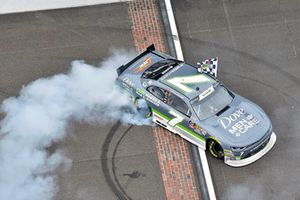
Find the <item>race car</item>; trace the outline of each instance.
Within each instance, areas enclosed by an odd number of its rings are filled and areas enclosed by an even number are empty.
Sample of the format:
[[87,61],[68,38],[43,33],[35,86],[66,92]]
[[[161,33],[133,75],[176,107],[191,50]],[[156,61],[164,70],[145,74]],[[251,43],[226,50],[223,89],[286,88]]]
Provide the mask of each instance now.
[[[153,122],[163,127],[205,150],[207,149],[213,157],[224,160],[225,164],[234,167],[239,167],[247,165],[257,160],[267,153],[273,146],[276,141],[276,136],[272,129],[272,125],[270,119],[258,105],[235,93],[229,89],[216,78],[217,74],[217,58],[204,61],[197,66],[193,66],[177,59],[169,55],[156,51],[154,45],[150,45],[146,50],[131,61],[117,69],[118,76],[116,82],[123,90],[130,95],[138,109],[145,111],[147,117],[152,117]],[[146,102],[146,106],[140,106],[142,101]]]

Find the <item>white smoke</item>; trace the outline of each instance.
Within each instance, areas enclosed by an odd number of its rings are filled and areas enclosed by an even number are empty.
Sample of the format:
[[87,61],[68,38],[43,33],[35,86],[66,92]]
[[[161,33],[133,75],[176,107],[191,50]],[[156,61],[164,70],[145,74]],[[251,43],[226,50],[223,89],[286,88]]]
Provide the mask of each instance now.
[[69,74],[59,74],[52,77],[39,79],[31,83],[22,89],[19,97],[12,97],[5,100],[0,108],[5,114],[5,118],[1,121],[0,128],[0,200],[47,200],[52,199],[57,191],[53,171],[64,162],[69,162],[62,152],[57,151],[51,154],[46,150],[53,142],[57,142],[63,139],[66,135],[66,129],[69,121],[74,119],[79,121],[103,123],[118,120],[125,123],[141,124],[145,124],[150,121],[143,119],[136,114],[134,108],[129,112],[124,112],[124,107],[130,105],[130,101],[128,97],[120,92],[113,84],[117,75],[115,69],[121,65],[129,61],[135,55],[122,51],[114,52],[110,58],[100,64],[100,67],[95,67],[87,64],[83,61],[73,61]]

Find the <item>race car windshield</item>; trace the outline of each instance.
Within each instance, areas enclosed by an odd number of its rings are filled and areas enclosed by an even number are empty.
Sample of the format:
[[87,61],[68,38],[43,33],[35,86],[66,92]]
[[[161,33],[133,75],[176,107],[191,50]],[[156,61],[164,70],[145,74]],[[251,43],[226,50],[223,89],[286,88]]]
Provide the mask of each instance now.
[[199,97],[196,98],[191,101],[191,104],[193,108],[200,120],[203,120],[211,117],[215,115],[225,107],[229,104],[230,104],[233,98],[233,96],[229,93],[227,89],[222,86],[218,86],[212,93],[203,99],[199,101]]

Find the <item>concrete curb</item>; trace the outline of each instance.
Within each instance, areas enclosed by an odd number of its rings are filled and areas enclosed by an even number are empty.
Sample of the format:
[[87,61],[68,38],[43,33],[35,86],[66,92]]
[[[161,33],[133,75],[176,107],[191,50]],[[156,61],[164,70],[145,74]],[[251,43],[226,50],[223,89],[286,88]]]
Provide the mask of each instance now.
[[204,173],[202,164],[198,149],[198,147],[192,144],[190,144],[191,160],[193,161],[193,165],[196,173],[196,179],[200,189],[202,199],[200,200],[210,200],[209,195],[207,184],[205,179],[205,175]]

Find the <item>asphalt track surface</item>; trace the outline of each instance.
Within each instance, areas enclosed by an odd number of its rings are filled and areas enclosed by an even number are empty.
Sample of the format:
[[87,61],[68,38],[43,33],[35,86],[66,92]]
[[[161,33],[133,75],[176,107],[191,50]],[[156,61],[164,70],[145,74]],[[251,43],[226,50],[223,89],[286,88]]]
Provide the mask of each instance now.
[[[133,49],[133,40],[130,27],[131,25],[127,15],[127,3],[122,3],[79,8],[6,15],[0,15],[0,102],[6,98],[17,95],[22,86],[41,77],[46,77],[55,74],[68,72],[71,60],[82,59],[90,64],[97,65],[102,60],[108,57],[110,48],[120,49],[118,48]],[[124,126],[118,122],[111,123],[104,126],[79,123],[72,122],[68,130],[69,134],[65,141],[54,145],[50,150],[63,149],[73,162],[70,171],[57,170],[59,191],[55,199],[56,200],[140,199],[165,199],[164,190],[151,127]]]
[[184,56],[187,62],[194,64],[198,61],[217,56],[219,57],[219,79],[229,87],[235,91],[260,105],[271,118],[277,138],[277,142],[271,151],[261,159],[251,165],[240,168],[233,168],[225,165],[221,160],[217,160],[208,155],[209,162],[218,199],[259,199],[279,199],[300,199],[299,187],[300,183],[300,130],[300,61],[299,57],[300,49],[300,1],[296,0],[283,1],[265,0],[253,0],[249,1],[237,0],[233,1],[225,0],[172,0],[173,7],[182,44]]

